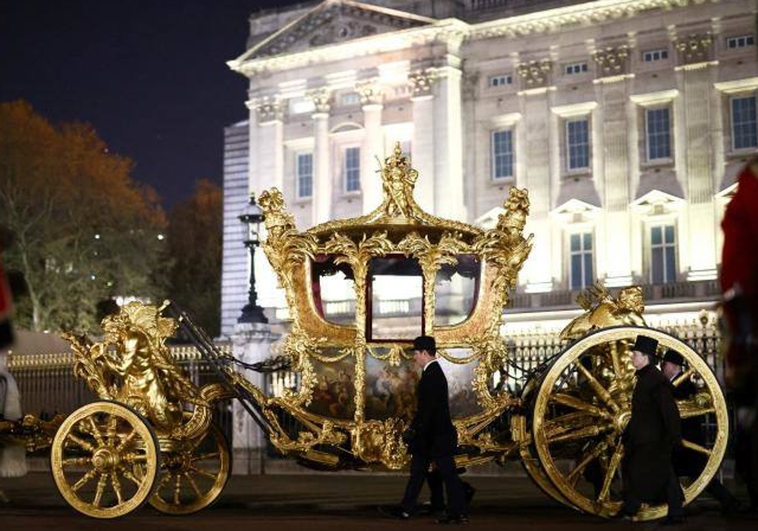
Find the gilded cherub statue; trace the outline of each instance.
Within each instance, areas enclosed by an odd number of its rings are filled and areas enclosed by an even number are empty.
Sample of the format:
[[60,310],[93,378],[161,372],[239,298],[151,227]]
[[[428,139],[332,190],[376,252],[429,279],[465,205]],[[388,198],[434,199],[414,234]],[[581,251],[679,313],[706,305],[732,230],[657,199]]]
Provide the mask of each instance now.
[[[130,406],[149,419],[159,431],[170,431],[181,424],[183,415],[183,404],[187,402],[199,405],[207,405],[200,397],[196,385],[186,377],[172,359],[164,341],[176,332],[177,324],[174,319],[161,317],[161,308],[136,302],[122,306],[119,313],[103,319],[104,341],[93,344],[87,337],[64,334],[64,338],[71,342],[77,358],[75,372],[85,378],[101,399],[114,400]],[[116,378],[121,381],[120,385],[113,383]]]

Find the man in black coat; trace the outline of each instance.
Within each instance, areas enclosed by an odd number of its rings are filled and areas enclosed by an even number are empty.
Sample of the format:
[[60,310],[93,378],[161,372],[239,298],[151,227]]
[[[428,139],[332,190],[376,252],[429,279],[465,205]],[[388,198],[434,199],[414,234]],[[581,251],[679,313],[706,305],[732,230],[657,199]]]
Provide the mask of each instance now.
[[415,509],[418,497],[425,481],[429,466],[433,462],[442,478],[448,498],[447,517],[438,521],[440,523],[468,523],[462,487],[456,471],[454,456],[457,446],[457,433],[451,421],[448,398],[448,387],[445,375],[436,359],[436,344],[434,338],[427,336],[420,336],[415,339],[413,344],[414,360],[418,366],[422,368],[422,374],[417,391],[417,410],[409,429],[404,435],[412,456],[409,478],[401,505],[401,518],[407,518]]
[[[683,476],[695,480],[702,472],[707,462],[707,456],[680,446],[674,448],[673,457],[674,469],[678,476]],[[734,513],[739,507],[739,502],[715,476],[707,486],[705,490],[719,502],[723,513],[727,514]],[[665,377],[673,384],[682,375],[685,362],[682,355],[670,348],[664,355],[661,366],[661,370]],[[682,439],[704,446],[706,442],[706,436],[701,417],[693,417],[681,420],[681,429]],[[690,378],[686,378],[673,387],[673,395],[676,400],[689,400],[697,394],[698,388]]]
[[683,493],[672,464],[672,451],[681,444],[681,430],[679,413],[673,394],[673,386],[655,365],[657,340],[640,334],[632,348],[632,362],[636,370],[637,381],[633,392],[631,417],[623,435],[624,448],[623,475],[624,503],[620,513],[625,516],[635,516],[643,502],[653,503],[668,502],[668,513],[664,524],[679,524],[683,518]]

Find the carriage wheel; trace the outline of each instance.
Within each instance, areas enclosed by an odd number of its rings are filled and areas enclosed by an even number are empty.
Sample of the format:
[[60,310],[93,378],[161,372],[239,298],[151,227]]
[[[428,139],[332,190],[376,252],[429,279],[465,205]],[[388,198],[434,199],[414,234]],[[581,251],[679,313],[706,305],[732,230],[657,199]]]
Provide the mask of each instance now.
[[[663,348],[673,348],[685,358],[687,369],[674,386],[690,377],[699,389],[692,399],[677,401],[682,418],[697,418],[713,428],[709,443],[705,446],[685,440],[685,448],[707,458],[699,475],[692,483],[682,484],[686,504],[698,496],[717,472],[725,451],[728,435],[727,409],[723,394],[714,374],[702,358],[688,346],[674,337],[658,330],[634,327],[615,327],[601,330],[584,337],[566,350],[547,371],[536,398],[532,422],[534,446],[545,473],[559,492],[573,505],[586,512],[606,517],[614,514],[621,508],[621,463],[624,453],[621,435],[631,415],[631,399],[635,381],[629,348],[638,334],[643,334],[657,339]],[[666,504],[642,507],[636,519],[646,520],[665,516]]]
[[[523,416],[514,417],[513,422],[523,422],[525,427],[524,432],[528,434],[530,440],[520,446],[520,461],[525,470],[530,477],[544,493],[560,503],[575,508],[571,502],[561,494],[553,484],[543,467],[537,456],[532,436],[531,438],[532,428],[531,423],[533,416],[530,412]],[[527,407],[527,411],[531,412],[533,408],[535,396],[541,381],[540,376],[529,380],[524,388],[521,397]]]
[[[85,515],[97,518],[115,518],[129,513],[142,505],[151,496],[157,473],[160,454],[156,437],[152,429],[145,420],[130,408],[114,402],[95,402],[82,407],[65,419],[54,437],[51,454],[51,467],[55,482],[64,499],[74,508]],[[134,466],[140,466],[143,472],[139,477],[133,473]]]
[[210,505],[222,493],[230,474],[231,457],[227,441],[219,427],[213,422],[208,431],[197,439],[179,442],[174,450],[163,454],[159,478],[155,493],[148,503],[163,513],[179,515],[194,513]]

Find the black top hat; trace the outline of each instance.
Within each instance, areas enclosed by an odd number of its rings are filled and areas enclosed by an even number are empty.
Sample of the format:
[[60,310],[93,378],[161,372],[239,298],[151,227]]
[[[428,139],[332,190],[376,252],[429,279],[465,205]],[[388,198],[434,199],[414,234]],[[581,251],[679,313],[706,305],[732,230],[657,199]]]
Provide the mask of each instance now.
[[412,350],[417,351],[426,351],[433,356],[436,354],[436,343],[434,338],[430,336],[419,336],[414,339],[413,344]]
[[679,366],[684,366],[684,359],[682,355],[676,351],[672,349],[668,349],[665,353],[662,361],[672,363]]
[[656,357],[656,351],[658,346],[658,342],[656,339],[646,336],[642,335],[638,335],[634,344],[631,349],[633,351],[638,351],[649,356],[649,357],[654,358]]

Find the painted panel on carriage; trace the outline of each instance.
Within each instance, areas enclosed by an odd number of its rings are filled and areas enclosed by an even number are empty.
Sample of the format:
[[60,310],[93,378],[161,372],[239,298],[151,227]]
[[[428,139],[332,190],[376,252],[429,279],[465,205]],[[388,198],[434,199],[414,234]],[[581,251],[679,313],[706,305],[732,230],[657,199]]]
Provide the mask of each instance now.
[[[438,360],[444,372],[448,382],[448,393],[451,415],[454,420],[479,413],[483,410],[477,403],[476,394],[472,385],[475,375],[475,371],[478,365],[477,361],[461,364],[449,361],[441,356],[438,356]],[[471,349],[455,348],[457,349],[445,349],[446,355],[456,360],[463,360],[471,355]]]
[[311,358],[316,379],[313,390],[312,401],[306,408],[314,414],[337,419],[353,419],[355,411],[355,390],[354,386],[355,374],[355,361],[353,357],[349,356],[339,359],[339,350],[335,348],[326,348],[321,350],[321,356],[333,358],[340,360],[327,363]]
[[[402,360],[399,366],[392,366],[387,361],[377,359],[370,355],[366,356],[365,401],[365,418],[370,419],[382,420],[392,417],[411,419],[416,409],[416,391],[420,376],[420,369],[415,366],[413,360]],[[381,357],[390,355],[390,348],[372,346],[373,355]]]

